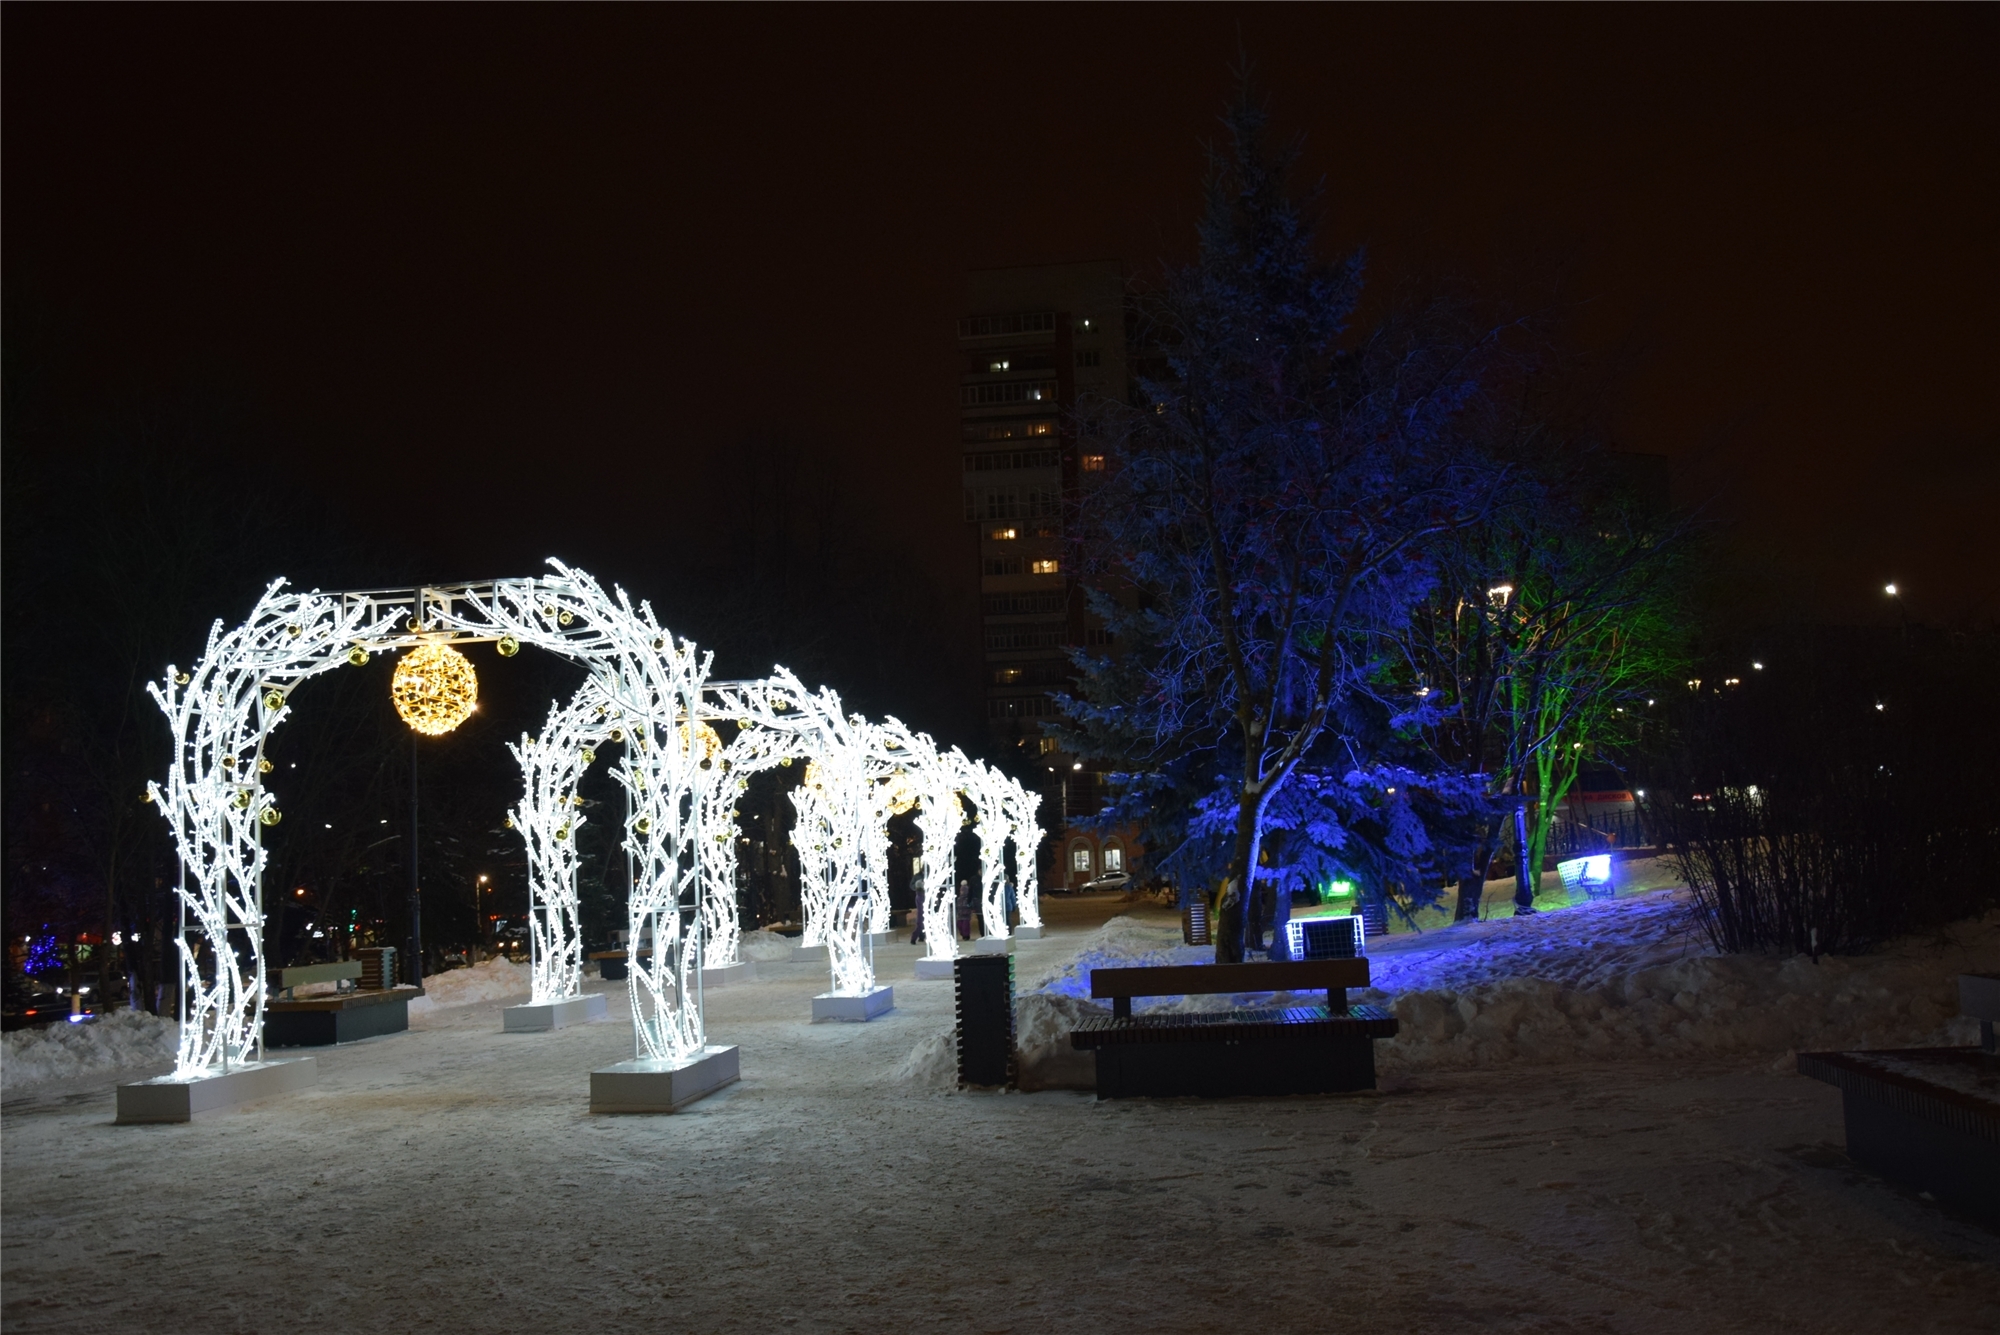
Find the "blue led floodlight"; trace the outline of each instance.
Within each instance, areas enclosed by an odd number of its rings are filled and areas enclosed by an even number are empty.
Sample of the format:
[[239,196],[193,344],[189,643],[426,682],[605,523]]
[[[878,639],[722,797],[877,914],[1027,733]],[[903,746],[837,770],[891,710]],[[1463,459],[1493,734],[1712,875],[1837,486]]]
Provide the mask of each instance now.
[[1565,887],[1572,890],[1580,889],[1592,897],[1609,897],[1614,891],[1611,868],[1612,856],[1606,853],[1565,860],[1557,863],[1557,869]]
[[1289,953],[1293,960],[1311,960],[1365,957],[1366,953],[1363,923],[1358,915],[1291,919],[1287,924]]

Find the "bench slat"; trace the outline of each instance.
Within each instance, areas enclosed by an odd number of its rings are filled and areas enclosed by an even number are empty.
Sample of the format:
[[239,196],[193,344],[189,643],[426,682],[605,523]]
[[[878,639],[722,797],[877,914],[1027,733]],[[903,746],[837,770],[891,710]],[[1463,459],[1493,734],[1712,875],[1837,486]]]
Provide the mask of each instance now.
[[1129,1018],[1093,1016],[1081,1020],[1071,1032],[1071,1046],[1079,1050],[1134,1044],[1231,1042],[1257,1040],[1309,1043],[1342,1038],[1391,1038],[1399,1031],[1398,1021],[1383,1008],[1363,1005],[1343,1015],[1318,1006],[1223,1012],[1185,1012]]
[[1367,987],[1370,981],[1369,960],[1361,958],[1310,961],[1111,968],[1091,970],[1091,997],[1104,998],[1321,990]]

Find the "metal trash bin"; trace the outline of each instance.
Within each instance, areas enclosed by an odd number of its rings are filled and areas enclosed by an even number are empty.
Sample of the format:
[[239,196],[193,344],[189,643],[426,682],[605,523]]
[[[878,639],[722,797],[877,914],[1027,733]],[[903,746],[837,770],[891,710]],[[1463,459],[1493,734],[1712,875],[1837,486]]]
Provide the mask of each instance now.
[[958,1069],[961,1086],[1012,1087],[1016,1082],[1013,959],[1009,954],[959,956],[954,963]]

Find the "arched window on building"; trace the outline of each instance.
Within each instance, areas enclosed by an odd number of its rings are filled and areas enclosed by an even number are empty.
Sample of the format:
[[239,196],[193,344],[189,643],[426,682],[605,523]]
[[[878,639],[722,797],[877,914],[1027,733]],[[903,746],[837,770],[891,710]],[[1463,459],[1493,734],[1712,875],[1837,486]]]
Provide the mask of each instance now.
[[1093,864],[1091,848],[1087,842],[1079,841],[1072,844],[1070,854],[1072,871],[1088,873],[1092,870]]
[[1105,873],[1117,873],[1125,870],[1122,847],[1116,842],[1111,842],[1106,845],[1103,851],[1103,865]]

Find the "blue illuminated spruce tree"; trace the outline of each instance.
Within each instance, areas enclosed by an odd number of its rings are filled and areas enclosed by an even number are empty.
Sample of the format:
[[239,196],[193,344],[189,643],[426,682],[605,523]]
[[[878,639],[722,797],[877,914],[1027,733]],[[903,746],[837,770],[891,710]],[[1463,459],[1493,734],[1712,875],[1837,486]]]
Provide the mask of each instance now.
[[1430,308],[1355,327],[1364,274],[1361,255],[1325,260],[1317,247],[1314,195],[1295,196],[1287,184],[1298,146],[1268,147],[1266,111],[1245,94],[1226,112],[1227,147],[1212,155],[1197,259],[1136,300],[1140,371],[1130,403],[1104,405],[1086,427],[1103,433],[1106,468],[1092,473],[1075,515],[1083,578],[1118,647],[1112,654],[1076,654],[1082,684],[1065,703],[1067,744],[1113,764],[1117,816],[1142,816],[1156,840],[1167,830],[1197,842],[1225,831],[1215,935],[1218,961],[1243,959],[1249,883],[1275,819],[1296,830],[1333,808],[1281,801],[1300,767],[1354,795],[1346,779],[1370,765],[1342,721],[1372,690],[1377,643],[1401,628],[1430,585],[1426,553],[1433,540],[1476,519],[1492,476],[1462,426],[1478,394],[1482,341]]

